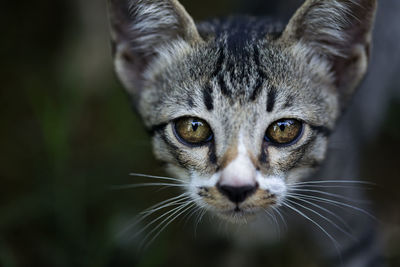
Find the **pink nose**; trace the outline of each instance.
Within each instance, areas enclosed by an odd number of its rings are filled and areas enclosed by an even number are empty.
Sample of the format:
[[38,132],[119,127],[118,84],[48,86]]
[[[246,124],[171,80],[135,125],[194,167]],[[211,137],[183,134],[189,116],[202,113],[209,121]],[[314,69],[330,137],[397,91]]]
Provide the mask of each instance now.
[[240,203],[244,201],[256,191],[258,187],[257,183],[253,185],[240,186],[238,187],[233,186],[225,185],[218,184],[217,187],[220,192],[227,197],[231,201],[235,203]]
[[250,161],[246,162],[247,161],[235,161],[226,167],[222,172],[220,177],[219,182],[222,186],[227,186],[239,188],[242,187],[255,186],[256,182],[256,170]]

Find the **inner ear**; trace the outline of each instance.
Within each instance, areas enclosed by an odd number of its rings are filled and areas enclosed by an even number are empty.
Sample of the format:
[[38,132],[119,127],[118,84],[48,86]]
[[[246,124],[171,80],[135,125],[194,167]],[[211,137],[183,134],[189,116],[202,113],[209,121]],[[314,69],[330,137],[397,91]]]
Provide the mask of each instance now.
[[135,97],[142,91],[143,78],[144,73],[152,62],[156,59],[160,52],[166,47],[173,47],[177,42],[184,43],[188,46],[192,46],[202,41],[193,20],[180,3],[176,0],[109,0],[109,8],[112,40],[114,49],[114,57],[117,74],[129,93]]

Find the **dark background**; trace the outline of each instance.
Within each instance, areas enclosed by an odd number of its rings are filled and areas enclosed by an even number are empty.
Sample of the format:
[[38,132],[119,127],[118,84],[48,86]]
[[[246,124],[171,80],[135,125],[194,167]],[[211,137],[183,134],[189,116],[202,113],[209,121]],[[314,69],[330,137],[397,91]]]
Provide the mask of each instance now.
[[[110,190],[111,185],[131,183],[144,180],[128,176],[130,172],[163,174],[162,169],[152,156],[150,142],[137,116],[133,114],[128,99],[113,73],[109,43],[106,5],[104,0],[51,0],[31,1],[21,0],[2,3],[0,21],[2,25],[0,47],[0,126],[0,266],[189,266],[240,266],[243,262],[250,266],[315,266],[309,250],[312,246],[299,246],[296,242],[270,245],[257,251],[252,259],[234,257],[230,249],[229,237],[221,237],[209,243],[207,226],[200,225],[195,239],[192,220],[185,225],[182,220],[172,224],[146,252],[138,253],[136,249],[137,240],[117,238],[115,233],[141,210],[178,192],[171,189],[161,191],[153,189]],[[391,97],[385,108],[385,122],[377,129],[379,133],[363,150],[361,179],[376,182],[377,186],[367,192],[379,219],[383,239],[386,245],[385,255],[391,266],[400,266],[400,177],[399,173],[400,129],[400,107],[398,99]],[[241,12],[240,1],[181,0],[196,20]],[[278,12],[286,19],[294,11],[292,3],[287,8],[278,1],[248,1],[245,8],[257,15]],[[400,82],[393,79],[393,87]],[[286,1],[296,3],[302,1]]]

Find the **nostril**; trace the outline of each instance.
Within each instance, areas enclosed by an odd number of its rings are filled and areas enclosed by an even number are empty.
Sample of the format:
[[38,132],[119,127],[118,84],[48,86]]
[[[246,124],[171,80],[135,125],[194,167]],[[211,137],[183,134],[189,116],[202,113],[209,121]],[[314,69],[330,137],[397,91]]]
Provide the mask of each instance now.
[[256,191],[258,186],[256,185],[250,185],[237,187],[233,186],[223,185],[218,184],[217,187],[220,192],[224,195],[228,197],[229,200],[235,203],[240,203],[242,202]]

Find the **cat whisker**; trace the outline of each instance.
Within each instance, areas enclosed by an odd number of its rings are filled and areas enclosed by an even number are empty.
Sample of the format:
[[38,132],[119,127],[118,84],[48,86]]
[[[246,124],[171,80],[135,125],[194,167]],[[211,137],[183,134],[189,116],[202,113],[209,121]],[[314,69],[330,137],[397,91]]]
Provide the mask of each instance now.
[[297,205],[303,208],[304,209],[309,211],[313,213],[322,218],[328,222],[334,227],[349,237],[354,240],[356,240],[356,238],[351,234],[347,231],[345,230],[341,227],[337,225],[337,224],[327,217],[321,214],[313,209],[294,201],[293,201],[289,199],[286,200],[292,204]]
[[272,220],[272,216],[269,211],[265,208],[263,208],[261,209],[265,212],[263,214],[270,220]]
[[310,200],[314,200],[320,202],[330,204],[336,206],[342,207],[346,207],[357,211],[362,213],[374,220],[377,220],[376,217],[371,214],[365,210],[361,208],[351,205],[350,204],[334,200],[320,197],[313,196],[302,194],[294,193],[290,193],[286,196],[298,197]]
[[371,185],[375,186],[376,184],[371,182],[359,180],[314,180],[312,181],[298,182],[290,184],[288,185],[290,186],[294,185],[298,185],[317,184],[336,184],[334,183],[341,184],[360,184]]
[[187,198],[188,194],[189,193],[184,193],[180,195],[175,197],[170,198],[154,205],[148,208],[144,211],[140,213],[142,215],[134,218],[132,223],[129,224],[124,230],[120,232],[119,236],[123,236],[134,227],[152,214],[154,212],[150,212],[148,211],[153,210],[159,207],[161,210],[165,206],[166,208],[168,204],[174,205],[172,203],[176,205],[179,203],[175,203],[181,201],[186,198]]
[[147,211],[158,207],[169,202],[180,199],[180,198],[184,198],[189,196],[191,194],[184,192],[186,193],[183,193],[179,195],[168,199],[160,202],[148,208],[142,212],[142,213]]
[[300,197],[295,197],[289,196],[289,198],[293,198],[296,200],[301,201],[319,209],[329,214],[334,217],[341,223],[342,223],[345,228],[349,231],[351,231],[351,228],[345,220],[330,210],[310,201],[304,199]]
[[186,200],[190,199],[190,196],[186,196],[188,197],[182,198],[181,199],[168,203],[167,203],[159,207],[149,210],[144,211],[139,214],[151,214],[159,210],[163,209],[167,207],[181,204],[182,201],[186,201]]
[[165,183],[138,183],[138,184],[120,185],[111,186],[111,189],[114,190],[121,190],[137,188],[146,187],[164,186],[165,187],[178,187],[182,188],[183,187],[187,187],[187,185],[183,184]]
[[281,220],[284,225],[285,229],[287,230],[288,228],[287,223],[284,217],[280,211],[279,210],[279,209],[273,206],[271,206],[272,210],[277,213]]
[[153,225],[156,222],[160,220],[165,217],[167,217],[164,219],[155,226],[151,231],[147,233],[140,243],[139,246],[140,249],[146,249],[147,246],[145,246],[146,242],[153,232],[155,232],[164,222],[168,220],[180,211],[186,207],[191,203],[188,202],[186,202],[165,213],[153,220],[150,224],[145,227],[142,231],[148,228],[149,225]]
[[184,220],[184,226],[186,226],[189,220],[194,214],[200,210],[200,208],[196,205],[194,206],[193,206],[191,210],[181,219]]
[[309,189],[291,188],[290,187],[289,191],[298,192],[306,192],[315,193],[319,194],[333,197],[355,203],[364,203],[364,204],[368,201],[355,200],[338,194],[326,192],[325,191]]
[[285,202],[283,202],[283,205],[287,207],[303,217],[312,223],[322,231],[332,242],[339,255],[341,255],[339,247],[340,247],[339,244],[333,236],[319,224],[308,216],[296,208]]
[[276,214],[271,213],[266,209],[263,208],[264,211],[268,218],[274,222],[275,227],[276,227],[279,239],[281,239],[281,230],[279,224],[275,215]]
[[154,179],[158,179],[163,180],[174,181],[183,184],[188,184],[188,182],[183,181],[179,179],[175,178],[160,176],[149,175],[145,174],[135,173],[130,173],[129,175],[131,176],[147,178]]
[[[151,244],[162,232],[165,228],[178,218],[178,217],[192,208],[197,204],[192,202],[194,202],[195,201],[190,201],[183,205],[177,210],[161,222],[151,231],[147,234],[141,243],[141,247],[145,244],[146,240],[150,237],[150,235],[154,232],[159,228],[160,228],[158,231],[144,247],[144,249],[151,245]],[[164,225],[164,226],[161,225],[165,224]]]
[[354,188],[355,189],[359,188],[364,189],[368,189],[368,187],[364,187],[363,185],[317,185],[313,184],[295,185],[291,185],[293,184],[289,185],[292,188],[339,188],[350,189]]
[[[192,202],[188,201],[183,203],[182,204],[181,202],[179,206],[172,209],[162,214],[161,215],[154,219],[139,231],[135,233],[135,234],[132,238],[138,236],[155,223],[160,220],[167,216],[167,218],[162,221],[161,224],[173,216],[177,213]],[[156,227],[148,233],[142,241],[141,244],[143,244],[150,234],[159,228]],[[161,223],[157,224],[160,225],[160,224]],[[142,247],[142,245],[139,246]]]
[[203,218],[205,214],[208,211],[204,208],[200,207],[199,209],[200,211],[199,216],[197,218],[194,229],[194,235],[196,238],[197,234],[197,230],[198,226]]

